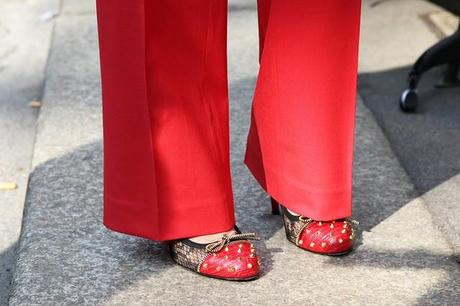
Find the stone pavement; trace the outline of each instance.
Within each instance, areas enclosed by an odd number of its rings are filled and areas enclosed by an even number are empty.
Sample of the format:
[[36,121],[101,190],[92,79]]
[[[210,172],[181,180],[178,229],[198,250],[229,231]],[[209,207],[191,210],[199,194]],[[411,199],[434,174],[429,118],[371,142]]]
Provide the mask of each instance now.
[[39,109],[28,106],[30,101],[40,99],[43,90],[44,72],[49,50],[53,22],[39,19],[41,15],[50,10],[57,10],[58,0],[40,0],[29,2],[10,0],[1,0],[0,5],[0,132],[0,184],[7,182],[16,184],[16,188],[0,191],[0,305],[5,305],[7,301],[15,255],[15,249],[20,233],[23,210],[36,130],[35,124]]
[[[102,173],[101,114],[96,26],[92,1],[64,0],[61,15],[57,19],[49,65],[43,105],[40,114],[31,176],[10,301],[10,305],[173,305],[177,304],[192,305],[206,304],[217,305],[329,304],[382,305],[455,305],[460,298],[460,270],[449,241],[435,223],[425,198],[421,197],[412,183],[372,114],[358,97],[355,159],[354,168],[354,218],[361,221],[362,235],[357,249],[348,256],[330,257],[306,253],[294,247],[285,240],[280,217],[269,215],[269,201],[242,163],[242,155],[248,126],[250,105],[257,69],[257,27],[254,1],[230,0],[229,39],[229,71],[230,75],[232,167],[238,223],[242,229],[259,232],[263,239],[258,245],[263,262],[262,278],[244,284],[204,278],[174,265],[169,257],[166,245],[107,231],[101,224],[102,193]],[[364,74],[386,69],[386,65],[408,65],[426,44],[426,27],[416,14],[436,9],[429,4],[418,1],[365,1],[363,5],[362,58],[360,69]],[[406,26],[421,36],[410,46],[400,47],[406,53],[393,61],[385,61],[385,56],[395,49],[376,51],[386,35],[401,43],[404,38],[393,31],[401,25],[389,18],[395,12],[410,21]],[[377,27],[386,32],[377,36],[373,31]]]
[[[407,85],[406,78],[415,59],[425,50],[440,39],[437,31],[430,31],[435,25],[428,24],[423,20],[430,20],[429,16],[440,10],[424,2],[420,5],[414,5],[415,1],[404,1],[396,6],[391,3],[384,3],[367,11],[363,26],[363,38],[371,40],[378,39],[379,43],[364,43],[360,60],[362,67],[359,79],[359,90],[366,104],[370,109],[383,129],[394,151],[418,192],[423,195],[424,199],[438,226],[450,241],[456,252],[460,253],[460,179],[458,175],[460,168],[460,87],[441,89],[432,87],[440,78],[444,67],[436,68],[424,75],[418,89],[420,100],[416,114],[405,114],[395,107],[398,98]],[[457,28],[458,18],[454,18],[448,27],[441,24],[441,29],[453,33]],[[404,32],[398,29],[379,31],[383,23],[399,25],[399,29],[405,28]],[[416,20],[415,16],[422,16]]]

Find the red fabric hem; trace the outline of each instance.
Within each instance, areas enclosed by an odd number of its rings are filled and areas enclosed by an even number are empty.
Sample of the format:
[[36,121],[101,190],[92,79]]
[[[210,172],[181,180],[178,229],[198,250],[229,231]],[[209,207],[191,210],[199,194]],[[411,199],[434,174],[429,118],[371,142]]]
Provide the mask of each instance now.
[[292,211],[313,219],[319,221],[330,221],[350,217],[352,213],[351,196],[351,190],[315,193],[304,189],[300,189],[288,184],[284,183],[285,179],[278,176],[276,172],[270,171],[265,164],[263,168],[255,163],[251,162],[251,158],[246,157],[244,161],[249,170],[261,187],[272,197],[278,202]]
[[[228,205],[228,203],[202,207],[191,208],[186,210],[174,211],[162,211],[157,217],[160,223],[158,224],[145,218],[141,221],[134,212],[132,216],[127,215],[127,209],[117,205],[113,198],[108,206],[105,202],[104,219],[103,224],[109,229],[120,233],[127,234],[159,242],[211,234],[227,231],[235,226],[235,217],[233,211],[233,205]],[[121,222],[116,222],[116,220],[124,220]]]

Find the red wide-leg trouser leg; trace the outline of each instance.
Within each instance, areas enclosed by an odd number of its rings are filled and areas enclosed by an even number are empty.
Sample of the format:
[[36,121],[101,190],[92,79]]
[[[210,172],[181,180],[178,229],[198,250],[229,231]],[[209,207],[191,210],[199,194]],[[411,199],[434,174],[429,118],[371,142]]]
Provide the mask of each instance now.
[[98,0],[97,5],[103,99],[104,139],[104,224],[114,230],[157,240],[168,240],[220,232],[231,229],[235,225],[229,158],[228,96],[226,50],[227,0],[208,0],[190,1],[172,0],[110,1]]
[[352,169],[356,88],[361,0],[332,0],[328,1],[310,0],[258,0],[260,40],[260,69],[255,92],[245,162],[262,187],[273,197],[291,210],[317,220],[332,220],[351,216]]

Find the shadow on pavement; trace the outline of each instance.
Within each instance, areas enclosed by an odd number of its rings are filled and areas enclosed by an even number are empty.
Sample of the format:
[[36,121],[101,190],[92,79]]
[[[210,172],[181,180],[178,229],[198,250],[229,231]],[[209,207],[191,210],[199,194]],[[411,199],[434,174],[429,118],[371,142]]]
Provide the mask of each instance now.
[[[359,75],[359,89],[365,104],[372,112],[389,141],[394,152],[413,183],[419,195],[423,194],[432,190],[460,173],[460,87],[438,89],[433,86],[440,78],[444,67],[436,67],[424,75],[418,87],[420,101],[416,112],[408,114],[403,112],[399,109],[398,102],[401,92],[406,88],[406,77],[411,67],[399,67],[394,69],[369,73],[363,73]],[[407,251],[403,256],[392,256],[386,253],[372,254],[372,257],[382,257],[381,262],[390,268],[395,268],[405,265],[416,267],[417,258],[425,258],[430,262],[419,268],[445,269],[449,277],[418,299],[420,304],[441,303],[448,305],[458,304],[460,281],[458,272],[460,268],[459,263],[446,265],[446,257],[441,255],[434,255],[422,250]],[[428,204],[437,222],[449,236],[454,237],[460,233],[455,233],[458,229],[445,224],[458,222],[459,210],[457,205],[440,201]],[[457,284],[457,291],[447,291],[443,288]],[[443,204],[447,207],[439,207],[439,203]],[[452,191],[458,194],[460,190]]]
[[460,173],[460,87],[437,89],[432,86],[440,79],[442,69],[438,68],[425,74],[419,86],[420,101],[416,113],[408,114],[399,110],[398,101],[399,97],[406,85],[405,81],[410,67],[401,67],[395,69],[372,73],[364,73],[359,75],[359,90],[366,104],[372,112],[389,140],[394,151],[403,166],[413,181],[418,191],[424,193],[434,188],[450,178]]
[[[92,143],[81,147],[71,153],[49,161],[36,167],[30,177],[29,190],[26,205],[21,240],[18,250],[18,269],[14,278],[23,280],[22,286],[29,280],[34,283],[34,294],[49,294],[50,290],[65,292],[67,301],[72,300],[77,304],[85,303],[85,296],[92,296],[91,300],[99,300],[138,281],[143,278],[170,268],[174,264],[170,261],[166,248],[162,245],[145,240],[111,232],[102,225],[102,143]],[[30,296],[30,303],[41,300],[34,296]],[[45,279],[40,282],[35,282],[38,275]],[[23,290],[13,285],[13,290]],[[27,257],[22,257],[23,252],[27,252]]]

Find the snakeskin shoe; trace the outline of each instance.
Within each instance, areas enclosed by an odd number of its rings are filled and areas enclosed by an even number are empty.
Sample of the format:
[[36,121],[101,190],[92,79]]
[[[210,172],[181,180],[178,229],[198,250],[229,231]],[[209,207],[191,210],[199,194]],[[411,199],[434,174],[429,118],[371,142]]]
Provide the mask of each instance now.
[[178,264],[205,276],[228,280],[244,281],[254,279],[259,276],[260,266],[260,260],[256,253],[255,249],[248,239],[260,239],[253,233],[242,233],[237,230],[237,234],[231,235],[224,234],[221,240],[207,244],[202,244],[194,242],[188,239],[175,240],[170,242],[170,248],[172,259]]
[[349,219],[342,219],[331,221],[317,221],[301,216],[292,215],[286,208],[282,206],[272,198],[272,214],[280,214],[279,206],[281,206],[284,225],[287,239],[298,247],[311,252],[328,255],[342,255],[350,252],[353,248],[355,236],[355,225],[359,224],[357,221]]

